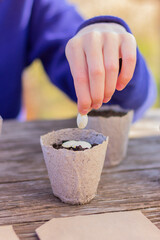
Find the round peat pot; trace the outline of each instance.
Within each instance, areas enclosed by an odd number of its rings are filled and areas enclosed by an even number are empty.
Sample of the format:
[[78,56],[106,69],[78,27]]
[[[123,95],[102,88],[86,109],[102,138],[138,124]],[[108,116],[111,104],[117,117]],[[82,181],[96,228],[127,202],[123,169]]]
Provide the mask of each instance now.
[[123,109],[118,106],[104,106],[98,110],[94,110],[89,113],[89,117],[88,122],[87,129],[93,129],[109,137],[109,142],[104,165],[107,166],[114,166],[119,164],[123,159],[126,155],[128,143],[128,135],[132,121],[133,115],[133,111],[127,111]]
[[[56,131],[51,132],[41,137],[40,141],[45,161],[47,168],[50,181],[54,195],[61,199],[63,202],[73,204],[84,204],[88,202],[95,197],[102,170],[104,163],[106,151],[107,150],[108,138],[101,134],[93,130],[83,130],[75,128],[71,129],[64,129]],[[59,144],[63,142],[63,141],[74,140],[90,142],[89,143],[94,146],[92,148],[79,151],[75,151],[63,148],[61,149],[57,149],[53,147],[55,144]]]

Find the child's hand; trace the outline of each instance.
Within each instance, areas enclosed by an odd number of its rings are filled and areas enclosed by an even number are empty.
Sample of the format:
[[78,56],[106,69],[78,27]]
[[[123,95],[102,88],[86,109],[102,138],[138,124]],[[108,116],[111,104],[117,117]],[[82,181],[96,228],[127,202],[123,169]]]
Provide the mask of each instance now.
[[[121,25],[113,23],[96,23],[88,26],[79,31],[73,38],[68,41],[66,48],[66,56],[69,62],[70,67],[72,75],[73,75],[75,88],[78,100],[78,109],[81,114],[85,114],[93,108],[97,109],[101,106],[103,102],[105,103],[109,101],[114,93],[115,89],[120,90],[124,89],[125,87],[131,79],[133,75],[136,63],[136,41],[133,35],[127,32]],[[122,58],[122,66],[121,71],[118,77],[119,69],[119,59]]]

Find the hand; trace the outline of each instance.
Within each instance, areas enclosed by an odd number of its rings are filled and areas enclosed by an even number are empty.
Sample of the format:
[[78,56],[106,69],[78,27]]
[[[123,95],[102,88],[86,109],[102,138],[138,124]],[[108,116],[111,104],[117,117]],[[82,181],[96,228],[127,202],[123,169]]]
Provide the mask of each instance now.
[[[110,100],[116,89],[120,91],[123,90],[128,83],[132,78],[135,69],[136,61],[136,41],[133,35],[127,32],[121,25],[114,23],[96,23],[88,26],[79,31],[72,39],[70,39],[66,46],[66,56],[68,60],[73,78],[77,97],[78,101],[78,110],[82,115],[88,113],[92,108],[97,109],[101,107],[102,103],[106,103]],[[122,65],[120,75],[119,72],[119,59],[122,58]]]

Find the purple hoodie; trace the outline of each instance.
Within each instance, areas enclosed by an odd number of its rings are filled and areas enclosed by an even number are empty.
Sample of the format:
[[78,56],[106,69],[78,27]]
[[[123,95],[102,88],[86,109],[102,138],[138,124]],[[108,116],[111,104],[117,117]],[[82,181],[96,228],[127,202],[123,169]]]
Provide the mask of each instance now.
[[[41,60],[46,71],[50,78],[51,82],[67,94],[73,101],[77,101],[72,76],[70,72],[69,65],[65,56],[65,47],[69,39],[73,37],[77,31],[86,26],[92,24],[99,22],[112,22],[120,24],[125,27],[128,32],[131,32],[127,24],[122,19],[111,16],[99,16],[85,21],[75,9],[72,5],[70,5],[64,0],[0,0],[0,115],[5,119],[13,118],[17,117],[21,107],[21,100],[22,88],[21,75],[23,70],[37,58]],[[147,67],[144,59],[137,48],[137,61],[135,71],[132,79],[125,89],[122,91],[116,91],[108,104],[117,104],[124,108],[134,110],[134,120],[139,119],[143,114],[154,102],[156,95],[156,88],[152,76]]]

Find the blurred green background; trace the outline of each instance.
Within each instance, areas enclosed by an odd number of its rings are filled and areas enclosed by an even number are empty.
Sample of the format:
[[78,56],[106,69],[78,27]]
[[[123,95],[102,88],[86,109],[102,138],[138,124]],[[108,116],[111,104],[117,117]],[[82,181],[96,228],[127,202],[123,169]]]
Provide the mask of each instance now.
[[[154,75],[157,85],[158,93],[158,97],[154,107],[160,107],[160,49],[159,45],[160,41],[160,29],[159,25],[160,21],[160,0],[123,0],[119,1],[115,0],[94,0],[70,0],[70,2],[75,4],[77,8],[85,18],[88,18],[99,15],[112,15],[121,17],[127,22],[136,38],[138,46],[145,57],[149,67]],[[40,62],[37,60],[28,68],[23,72],[23,97],[24,107],[26,110],[28,120],[57,118],[69,118],[77,115],[77,111],[76,104],[70,101],[67,96],[66,96],[50,83],[46,75]]]

